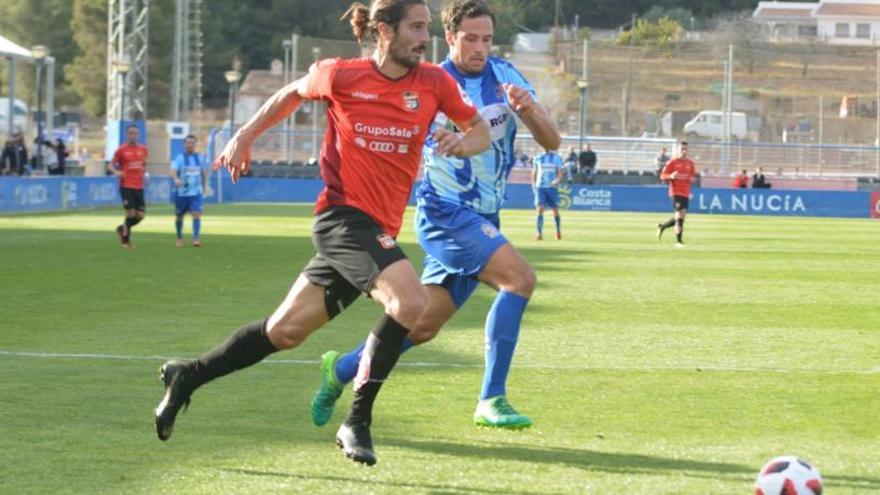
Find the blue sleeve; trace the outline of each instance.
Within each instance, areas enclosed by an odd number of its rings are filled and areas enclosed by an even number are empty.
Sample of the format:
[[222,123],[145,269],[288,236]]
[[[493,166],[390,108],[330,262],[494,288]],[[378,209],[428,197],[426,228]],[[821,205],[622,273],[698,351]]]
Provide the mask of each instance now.
[[510,63],[502,59],[492,57],[490,60],[497,79],[502,83],[509,83],[523,88],[527,90],[535,101],[539,101],[536,93],[533,87],[521,73]]
[[172,169],[173,169],[179,173],[183,167],[182,159],[182,155],[178,154],[172,162],[171,165]]

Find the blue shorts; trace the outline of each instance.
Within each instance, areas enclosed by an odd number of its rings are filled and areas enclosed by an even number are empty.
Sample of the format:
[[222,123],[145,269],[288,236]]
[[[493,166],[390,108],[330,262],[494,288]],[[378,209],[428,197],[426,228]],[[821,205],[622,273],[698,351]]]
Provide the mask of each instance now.
[[558,189],[551,187],[538,187],[535,194],[535,206],[540,207],[553,209],[554,208],[558,208],[559,200]]
[[457,308],[462,306],[479,284],[477,276],[483,270],[493,254],[509,241],[499,232],[499,219],[497,214],[484,216],[464,207],[440,201],[429,204],[419,203],[415,218],[415,224],[418,242],[426,253],[421,281],[425,285],[437,284],[446,288]]
[[188,212],[195,213],[201,213],[203,210],[203,196],[200,194],[192,196],[176,196],[175,203],[175,207],[176,215],[179,216],[183,215]]

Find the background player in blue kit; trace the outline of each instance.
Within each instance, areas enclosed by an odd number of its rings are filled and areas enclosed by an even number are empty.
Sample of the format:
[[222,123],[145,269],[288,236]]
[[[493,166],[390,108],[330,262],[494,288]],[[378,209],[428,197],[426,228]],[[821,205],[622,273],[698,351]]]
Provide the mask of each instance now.
[[535,204],[537,215],[537,231],[536,240],[542,240],[543,222],[544,224],[543,212],[545,208],[552,209],[556,230],[556,239],[561,240],[561,230],[560,217],[558,209],[559,202],[558,187],[564,177],[564,163],[562,158],[552,150],[547,149],[545,153],[533,159],[532,180],[533,190],[535,197]]
[[[506,381],[519,333],[521,319],[536,282],[533,269],[499,231],[499,210],[502,205],[507,178],[514,164],[515,114],[523,121],[541,145],[550,149],[558,149],[560,137],[549,115],[538,102],[534,91],[522,75],[508,62],[490,55],[496,16],[484,0],[455,0],[444,6],[443,19],[450,56],[441,66],[457,81],[491,127],[492,144],[486,152],[464,159],[446,156],[436,152],[433,141],[427,141],[424,156],[425,176],[417,192],[416,230],[418,239],[426,254],[421,280],[428,292],[428,305],[405,341],[405,349],[430,340],[466,301],[481,281],[499,291],[486,319],[486,364],[482,388],[473,420],[478,425],[521,429],[531,425],[531,419],[517,412],[506,400]],[[323,383],[311,403],[314,424],[320,426],[328,422],[345,385],[355,377],[364,344],[344,355],[331,350],[322,356]],[[442,114],[433,125],[454,128]]]
[[205,158],[196,153],[196,136],[188,135],[185,139],[185,149],[183,153],[179,154],[171,165],[171,173],[175,187],[175,213],[176,243],[178,247],[183,246],[183,220],[186,213],[190,212],[192,216],[193,246],[197,247],[201,245],[200,239],[201,219],[203,208],[203,192],[206,188],[207,182],[207,164]]

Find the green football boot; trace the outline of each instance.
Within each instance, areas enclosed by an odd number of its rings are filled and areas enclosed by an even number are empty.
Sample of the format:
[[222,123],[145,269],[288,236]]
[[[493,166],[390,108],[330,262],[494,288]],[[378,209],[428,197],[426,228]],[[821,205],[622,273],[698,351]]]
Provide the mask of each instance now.
[[335,374],[335,364],[340,354],[335,351],[328,351],[322,355],[321,367],[322,375],[322,385],[312,398],[311,405],[311,411],[313,422],[316,426],[323,426],[328,423],[332,416],[336,402],[341,395],[345,385],[340,383]]
[[480,400],[474,415],[474,421],[477,426],[483,426],[510,429],[523,429],[531,426],[532,422],[530,418],[517,412],[509,403],[504,395],[501,395],[484,400]]

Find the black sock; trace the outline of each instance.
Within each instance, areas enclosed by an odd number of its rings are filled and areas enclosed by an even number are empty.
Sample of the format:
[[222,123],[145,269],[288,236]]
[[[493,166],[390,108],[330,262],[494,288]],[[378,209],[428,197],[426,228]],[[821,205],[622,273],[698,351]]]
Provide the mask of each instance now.
[[266,319],[243,326],[237,330],[223,343],[192,362],[188,369],[188,376],[190,380],[192,390],[214,379],[255,364],[277,351],[275,347],[266,334]]
[[383,383],[395,365],[402,351],[403,343],[409,330],[387,315],[383,315],[368,337],[365,346],[354,382],[354,397],[350,412],[345,422],[350,425],[359,424],[370,424],[372,420],[372,410],[375,399]]
[[136,225],[140,222],[140,217],[126,217],[124,222],[125,226],[125,240],[127,243],[130,239],[132,227]]
[[675,225],[676,221],[674,217],[659,226],[663,230],[664,230]]
[[678,228],[678,232],[676,234],[677,242],[681,243],[682,242],[684,219],[677,219],[675,222]]

